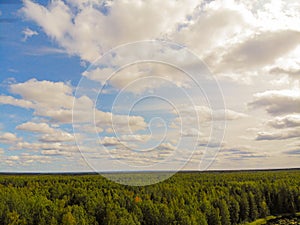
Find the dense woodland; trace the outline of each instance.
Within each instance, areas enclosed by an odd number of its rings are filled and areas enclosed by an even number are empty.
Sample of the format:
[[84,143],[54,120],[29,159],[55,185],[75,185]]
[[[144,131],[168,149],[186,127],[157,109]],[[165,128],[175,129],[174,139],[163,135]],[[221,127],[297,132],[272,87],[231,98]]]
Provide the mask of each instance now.
[[185,224],[216,225],[241,224],[271,215],[300,212],[300,170],[287,171],[235,172],[212,172],[200,173],[192,172],[179,173],[165,181],[154,185],[139,187],[120,185],[106,179],[99,175],[0,175],[0,224],[45,224],[49,225],[60,224],[69,225],[78,224],[82,225],[87,224],[109,224],[113,225],[148,224],[159,225],[170,224]]

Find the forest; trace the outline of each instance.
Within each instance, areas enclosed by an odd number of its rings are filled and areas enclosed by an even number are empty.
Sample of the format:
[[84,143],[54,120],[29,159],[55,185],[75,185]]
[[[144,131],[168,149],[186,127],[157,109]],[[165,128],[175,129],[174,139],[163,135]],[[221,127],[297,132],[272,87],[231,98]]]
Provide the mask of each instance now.
[[275,171],[247,171],[225,172],[180,172],[163,182],[152,185],[139,187],[128,186],[115,183],[97,174],[43,174],[37,175],[5,174],[0,175],[0,224],[26,224],[53,225],[57,224],[70,225],[116,225],[129,225],[134,224],[147,225],[188,224],[211,225],[245,224],[260,218],[264,218],[270,215],[281,215],[285,214],[292,215],[300,211],[300,170],[279,170]]

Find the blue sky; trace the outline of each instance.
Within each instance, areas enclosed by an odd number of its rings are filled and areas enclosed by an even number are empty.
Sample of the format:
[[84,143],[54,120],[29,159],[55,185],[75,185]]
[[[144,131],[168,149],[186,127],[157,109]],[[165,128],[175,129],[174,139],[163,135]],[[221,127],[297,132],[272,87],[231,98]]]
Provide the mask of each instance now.
[[297,0],[279,1],[239,1],[227,0],[205,1],[182,1],[175,4],[173,0],[148,2],[102,1],[93,0],[37,1],[10,1],[0,3],[0,110],[2,115],[0,119],[0,171],[56,171],[175,170],[286,168],[299,166],[300,102],[299,72],[300,68],[300,5]]

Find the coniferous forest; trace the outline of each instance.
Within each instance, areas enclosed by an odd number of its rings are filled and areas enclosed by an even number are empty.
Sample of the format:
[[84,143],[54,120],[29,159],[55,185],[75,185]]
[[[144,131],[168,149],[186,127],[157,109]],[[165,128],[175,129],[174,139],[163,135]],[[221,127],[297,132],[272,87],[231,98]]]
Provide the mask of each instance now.
[[272,215],[292,215],[300,211],[300,170],[287,170],[285,171],[253,171],[231,172],[181,172],[163,182],[152,185],[140,187],[121,185],[108,180],[100,175],[6,175],[0,175],[0,224],[42,224],[52,225],[56,224],[73,225],[96,224],[100,225],[109,224],[113,225],[148,224],[158,225],[171,224],[184,224],[216,225],[243,224]]

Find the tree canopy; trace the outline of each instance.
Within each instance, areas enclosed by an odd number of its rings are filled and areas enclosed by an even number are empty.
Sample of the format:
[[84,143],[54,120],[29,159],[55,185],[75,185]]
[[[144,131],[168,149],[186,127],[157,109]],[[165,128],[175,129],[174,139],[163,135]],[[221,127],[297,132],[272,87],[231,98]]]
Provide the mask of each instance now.
[[300,170],[291,171],[229,172],[183,172],[175,175],[164,182],[142,187],[136,187],[117,184],[106,179],[99,175],[0,175],[0,224],[27,224],[54,225],[58,224],[71,225],[88,225],[93,224],[98,225],[115,224],[126,225],[135,224],[142,225],[151,224],[155,225],[182,224],[219,225],[240,224],[271,215],[300,212]]

